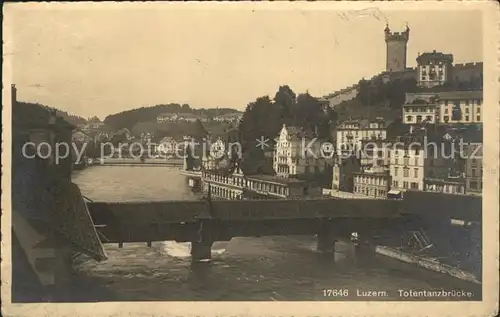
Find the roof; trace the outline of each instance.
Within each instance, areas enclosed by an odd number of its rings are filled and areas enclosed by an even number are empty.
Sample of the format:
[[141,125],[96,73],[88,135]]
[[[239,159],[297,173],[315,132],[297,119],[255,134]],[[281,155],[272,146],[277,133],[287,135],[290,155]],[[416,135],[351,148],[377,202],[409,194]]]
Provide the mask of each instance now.
[[432,52],[427,52],[420,55],[416,59],[418,64],[426,64],[432,61],[440,61],[453,63],[453,55],[451,54],[445,54],[441,52],[436,52],[435,50]]
[[483,91],[449,91],[447,92],[442,92],[438,93],[439,99],[444,100],[454,100],[475,99],[483,99]]
[[313,133],[310,131],[306,130],[301,127],[297,126],[288,126],[284,125],[284,127],[291,138],[313,138]]
[[[339,129],[352,129],[354,128],[346,128],[345,125],[350,124],[356,124],[359,126],[358,127],[353,129],[371,129],[370,128],[370,124],[375,123],[379,123],[377,124],[382,125],[375,129],[386,128],[393,121],[380,119],[371,120],[363,119],[361,120],[349,120],[345,121],[340,124]],[[371,128],[374,129],[376,128]]]
[[285,185],[292,184],[303,184],[308,182],[301,180],[293,178],[282,178],[274,176],[266,175],[252,175],[245,178],[250,179],[276,183]]

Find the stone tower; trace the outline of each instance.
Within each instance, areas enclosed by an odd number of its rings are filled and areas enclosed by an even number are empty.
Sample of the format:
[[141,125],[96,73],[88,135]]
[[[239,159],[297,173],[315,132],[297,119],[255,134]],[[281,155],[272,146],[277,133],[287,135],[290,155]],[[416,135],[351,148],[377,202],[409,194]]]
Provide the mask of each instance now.
[[407,43],[409,39],[409,27],[407,26],[405,32],[391,32],[388,25],[387,25],[385,29],[385,39],[387,47],[386,66],[386,71],[390,72],[401,71],[405,69],[406,67]]

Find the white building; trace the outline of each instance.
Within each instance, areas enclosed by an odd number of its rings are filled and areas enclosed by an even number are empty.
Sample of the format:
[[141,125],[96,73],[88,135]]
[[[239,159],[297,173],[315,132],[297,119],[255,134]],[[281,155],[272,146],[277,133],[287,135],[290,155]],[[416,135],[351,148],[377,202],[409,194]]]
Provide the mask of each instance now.
[[157,122],[160,123],[171,122],[175,122],[177,119],[177,114],[173,113],[164,113],[157,116]]
[[446,180],[454,177],[452,167],[455,160],[452,158],[444,157],[443,154],[448,153],[448,150],[442,150],[443,146],[450,146],[445,139],[441,143],[437,142],[428,142],[426,151],[422,142],[398,142],[391,148],[390,161],[390,174],[392,178],[392,184],[391,188],[402,191],[411,190],[426,190],[426,179],[437,179]]
[[221,115],[217,115],[212,118],[213,121],[220,122],[235,123],[240,121],[243,115],[241,112],[230,112],[232,113],[228,113]]
[[482,116],[483,112],[482,107],[483,95],[482,91],[453,91],[451,92],[443,92],[439,93],[438,108],[439,106],[439,122],[448,124],[465,123],[483,123],[483,118]]
[[192,113],[179,113],[181,114],[177,114],[177,121],[182,122],[190,122],[192,123],[197,121],[198,120],[198,116]]
[[434,51],[432,52],[427,52],[422,54],[417,57],[417,85],[421,87],[429,88],[442,85],[450,79],[453,66],[453,54],[442,54],[444,53]]
[[424,167],[425,161],[424,156],[424,152],[421,146],[416,145],[410,146],[403,145],[399,146],[395,146],[391,149],[390,160],[390,175],[392,179],[391,188],[406,192],[407,189],[420,190],[424,190]]
[[[331,155],[322,155],[321,151],[323,143],[319,140],[312,142],[314,138],[310,134],[306,133],[297,127],[283,125],[277,140],[273,160],[273,167],[278,177],[282,177],[286,178],[293,177],[304,174],[309,174],[320,173],[324,171]],[[330,149],[333,153],[333,144]]]
[[342,123],[337,129],[336,135],[337,147],[337,154],[340,155],[343,153],[350,152],[350,153],[359,151],[362,147],[362,140],[385,140],[387,136],[387,125],[380,117],[379,119],[373,121],[363,120],[349,120]]
[[424,123],[435,124],[439,122],[439,108],[436,102],[432,101],[428,102],[423,100],[416,100],[411,103],[407,103],[403,105],[402,110],[403,108],[402,120],[404,124],[410,124],[408,125],[416,124],[420,124]]
[[176,122],[195,122],[198,118],[198,116],[192,113],[165,113],[158,116],[157,117],[157,123]]
[[453,194],[465,194],[465,186],[466,188],[465,180],[461,179],[457,180],[448,179],[444,179],[438,178],[439,179],[429,178],[425,178],[424,183],[425,191],[429,191],[433,192]]
[[371,197],[376,198],[387,198],[388,193],[391,187],[391,177],[389,171],[381,167],[376,168],[372,168],[362,171],[354,173],[354,193],[358,195],[362,195]]
[[170,137],[167,136],[160,140],[158,147],[157,145],[157,150],[161,156],[173,156],[180,155],[178,156],[183,155],[183,153],[181,149],[178,145],[178,143],[174,138]]

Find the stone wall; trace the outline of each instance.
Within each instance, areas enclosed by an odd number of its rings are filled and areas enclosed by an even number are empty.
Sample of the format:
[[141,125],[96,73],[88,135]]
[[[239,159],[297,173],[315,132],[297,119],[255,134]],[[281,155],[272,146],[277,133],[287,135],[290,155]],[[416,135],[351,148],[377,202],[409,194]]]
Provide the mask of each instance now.
[[472,78],[477,78],[482,77],[483,73],[483,63],[481,62],[477,62],[475,63],[455,64],[453,67],[452,78],[454,79],[458,78],[461,81],[468,81]]

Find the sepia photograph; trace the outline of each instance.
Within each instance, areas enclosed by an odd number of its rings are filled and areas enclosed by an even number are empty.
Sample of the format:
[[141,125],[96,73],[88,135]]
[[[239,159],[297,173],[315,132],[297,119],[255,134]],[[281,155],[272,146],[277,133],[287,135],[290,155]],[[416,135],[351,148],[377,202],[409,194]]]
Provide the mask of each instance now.
[[[2,295],[8,294],[9,305],[111,303],[115,306],[147,301],[150,305],[185,302],[185,309],[203,302],[263,303],[268,302],[305,303],[303,315],[314,313],[314,303],[369,302],[435,302],[498,303],[498,270],[498,125],[497,34],[486,36],[485,12],[498,6],[443,5],[435,8],[414,5],[364,4],[268,3],[105,3],[54,3],[13,3],[5,6],[4,34],[2,188],[2,281]],[[256,315],[283,315],[285,311],[261,309]],[[80,306],[69,306],[77,316]]]

